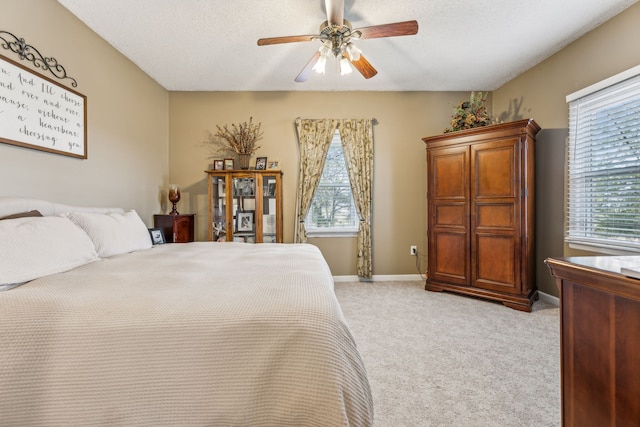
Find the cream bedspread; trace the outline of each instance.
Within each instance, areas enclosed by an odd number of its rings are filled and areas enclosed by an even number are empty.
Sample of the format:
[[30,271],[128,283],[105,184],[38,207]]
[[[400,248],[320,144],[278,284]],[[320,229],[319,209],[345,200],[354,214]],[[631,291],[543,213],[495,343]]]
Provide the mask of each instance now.
[[318,249],[310,245],[276,244],[197,243],[159,245],[150,249],[103,259],[68,272],[45,277],[0,294],[0,424],[14,426],[309,426],[372,425],[372,401],[365,369],[333,291],[332,275]]

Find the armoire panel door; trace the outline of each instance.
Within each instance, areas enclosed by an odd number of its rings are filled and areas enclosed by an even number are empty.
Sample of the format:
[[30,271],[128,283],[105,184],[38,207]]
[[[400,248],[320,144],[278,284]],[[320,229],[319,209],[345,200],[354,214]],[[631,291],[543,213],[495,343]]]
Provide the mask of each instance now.
[[431,153],[430,172],[430,182],[431,195],[435,200],[444,199],[451,199],[466,200],[468,196],[468,153],[469,151],[467,147],[447,148],[435,150]]
[[519,261],[520,257],[520,214],[519,205],[520,185],[519,172],[520,168],[519,139],[512,137],[471,145],[471,207],[473,214],[471,220],[471,233],[473,237],[471,242],[472,266],[471,285],[479,288],[511,294],[519,294],[521,286]]
[[433,280],[446,282],[459,285],[467,286],[469,283],[469,260],[468,241],[469,237],[466,232],[459,232],[451,230],[436,230],[433,234],[433,242],[435,245],[434,251],[430,251],[430,276]]
[[476,144],[471,147],[473,197],[477,199],[496,198],[516,198],[519,182],[518,176],[519,162],[518,139],[510,138],[508,139]]
[[520,269],[517,254],[517,242],[513,235],[505,235],[477,233],[475,239],[475,259],[474,270],[472,276],[473,285],[479,288],[497,291],[504,293],[517,294],[520,292]]
[[444,148],[431,151],[428,156],[428,191],[432,200],[431,209],[429,213],[429,276],[434,280],[460,285],[468,286],[470,282],[469,246],[469,151],[468,147]]

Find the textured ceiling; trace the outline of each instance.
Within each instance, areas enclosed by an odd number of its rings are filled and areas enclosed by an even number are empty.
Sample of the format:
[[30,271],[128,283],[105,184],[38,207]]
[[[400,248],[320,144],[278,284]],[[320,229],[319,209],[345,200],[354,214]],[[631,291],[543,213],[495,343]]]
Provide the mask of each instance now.
[[57,0],[167,90],[177,91],[448,91],[493,90],[535,65],[636,2],[629,0],[345,0],[345,16],[355,28],[416,19],[419,25],[418,35],[362,40],[355,42],[379,73],[367,81],[358,72],[341,77],[335,61],[329,61],[325,76],[314,73],[306,83],[295,83],[294,79],[320,46],[318,41],[257,47],[258,38],[291,35],[317,34],[321,23],[326,19],[323,0]]

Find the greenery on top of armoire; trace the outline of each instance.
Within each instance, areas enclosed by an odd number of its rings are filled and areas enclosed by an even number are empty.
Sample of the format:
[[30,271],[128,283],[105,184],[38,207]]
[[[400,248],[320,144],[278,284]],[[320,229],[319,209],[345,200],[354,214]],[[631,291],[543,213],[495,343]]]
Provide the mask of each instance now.
[[443,130],[443,132],[448,133],[466,129],[474,128],[488,125],[494,123],[489,115],[485,105],[486,99],[488,93],[483,94],[482,92],[471,92],[469,101],[461,101],[458,105],[454,107],[454,113],[450,122],[450,127]]

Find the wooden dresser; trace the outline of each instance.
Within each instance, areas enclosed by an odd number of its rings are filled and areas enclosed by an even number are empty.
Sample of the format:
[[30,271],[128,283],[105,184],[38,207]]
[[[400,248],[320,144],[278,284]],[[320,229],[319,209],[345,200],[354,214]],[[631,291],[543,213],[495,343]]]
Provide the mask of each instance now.
[[495,300],[515,309],[529,311],[536,296],[534,257],[534,141],[540,127],[531,119],[466,130],[425,138],[427,154],[428,254],[428,277],[425,288],[432,291],[450,291]]
[[617,257],[611,256],[596,257],[579,257],[545,260],[560,290],[562,421],[564,426],[640,426],[640,279],[629,278],[619,273],[622,267],[640,267],[640,256]]

